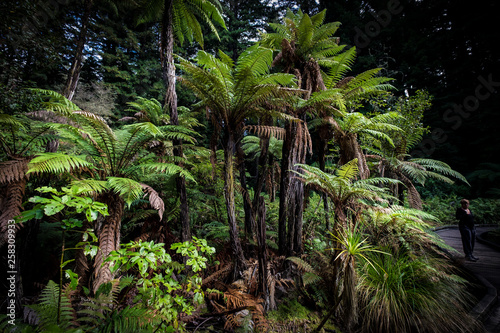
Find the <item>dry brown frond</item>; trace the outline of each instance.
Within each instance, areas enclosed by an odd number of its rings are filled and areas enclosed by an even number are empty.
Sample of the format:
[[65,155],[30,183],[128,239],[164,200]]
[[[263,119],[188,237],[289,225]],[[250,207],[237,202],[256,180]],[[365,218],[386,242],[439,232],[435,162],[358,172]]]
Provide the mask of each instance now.
[[94,275],[95,279],[93,285],[94,293],[101,284],[112,280],[113,276],[109,268],[109,262],[104,262],[110,253],[110,252],[119,249],[121,218],[123,214],[124,205],[122,199],[121,199],[115,195],[109,195],[109,193],[103,201],[103,202],[108,204],[108,212],[109,214],[98,229],[96,233],[99,240],[99,249],[95,258],[94,267]]
[[145,192],[145,196],[148,195],[149,197],[149,202],[152,208],[153,208],[158,211],[159,216],[161,222],[163,215],[165,209],[164,202],[158,193],[158,192],[148,185],[144,184],[141,184],[141,185]]
[[243,128],[249,132],[253,132],[262,138],[268,138],[273,137],[279,140],[284,140],[286,131],[282,128],[274,126],[254,125],[248,125]]
[[16,159],[3,162],[0,162],[0,183],[8,183],[20,181],[22,179],[27,176],[26,173],[28,169],[28,162],[31,160],[28,158],[23,158],[19,159]]
[[233,267],[232,263],[228,263],[228,264],[214,273],[202,280],[202,286],[205,287],[211,284],[212,282],[217,281],[221,281],[226,279],[228,275],[232,272]]
[[27,116],[32,119],[41,121],[48,122],[63,124],[69,124],[73,125],[76,124],[72,121],[71,121],[66,117],[59,115],[54,112],[46,110],[37,110],[39,111],[34,111],[26,113],[26,117]]
[[419,193],[413,184],[412,181],[405,176],[399,172],[399,176],[404,185],[406,186],[408,195],[408,201],[411,208],[420,209],[421,211],[422,207],[422,201]]

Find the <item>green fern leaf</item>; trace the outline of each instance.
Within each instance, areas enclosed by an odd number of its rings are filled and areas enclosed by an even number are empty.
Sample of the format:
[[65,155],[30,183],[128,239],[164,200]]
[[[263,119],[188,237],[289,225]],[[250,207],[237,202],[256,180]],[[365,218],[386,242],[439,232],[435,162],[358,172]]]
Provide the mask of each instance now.
[[120,195],[128,206],[135,200],[140,199],[143,195],[143,189],[141,184],[129,178],[113,177],[108,177],[107,180],[108,188],[112,189],[116,193]]
[[93,165],[82,158],[77,156],[69,155],[62,153],[40,153],[36,157],[32,159],[28,165],[29,169],[28,169],[27,173],[49,173],[60,174],[68,172],[69,173],[77,169],[88,168],[93,168]]

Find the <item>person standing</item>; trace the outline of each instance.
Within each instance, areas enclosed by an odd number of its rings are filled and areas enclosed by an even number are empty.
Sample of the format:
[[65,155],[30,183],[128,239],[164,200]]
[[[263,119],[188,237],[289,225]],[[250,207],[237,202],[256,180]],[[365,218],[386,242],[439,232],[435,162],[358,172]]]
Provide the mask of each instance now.
[[457,208],[456,217],[459,221],[459,229],[461,236],[464,251],[465,255],[465,259],[471,261],[477,261],[478,259],[473,255],[474,245],[475,245],[476,231],[474,220],[474,216],[469,207],[469,202],[467,199],[463,199],[460,201],[461,207]]

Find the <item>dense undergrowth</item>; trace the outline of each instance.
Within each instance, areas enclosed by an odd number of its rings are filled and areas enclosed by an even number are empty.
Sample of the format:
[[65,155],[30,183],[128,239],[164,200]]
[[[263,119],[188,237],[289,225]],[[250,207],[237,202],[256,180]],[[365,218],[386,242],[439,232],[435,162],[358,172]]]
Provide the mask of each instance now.
[[[439,219],[441,225],[451,225],[459,223],[455,216],[456,210],[462,197],[455,195],[450,195],[448,196],[435,196],[424,199],[423,210],[433,215]],[[500,199],[478,198],[470,200],[470,208],[474,215],[476,224],[500,224]]]

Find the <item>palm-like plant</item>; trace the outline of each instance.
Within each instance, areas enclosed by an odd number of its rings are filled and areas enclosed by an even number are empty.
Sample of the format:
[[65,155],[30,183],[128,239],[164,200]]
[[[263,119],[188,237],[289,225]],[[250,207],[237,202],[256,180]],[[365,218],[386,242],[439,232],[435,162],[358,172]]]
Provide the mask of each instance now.
[[[193,136],[197,133],[192,130],[196,126],[200,126],[200,123],[194,118],[189,116],[189,109],[184,107],[179,107],[185,112],[180,115],[178,125],[172,125],[170,122],[170,117],[164,113],[160,102],[155,99],[148,99],[140,97],[135,101],[126,103],[131,107],[128,111],[136,111],[133,117],[125,117],[120,120],[125,121],[134,120],[138,122],[150,122],[159,128],[163,133],[163,140],[156,140],[151,143],[151,150],[163,161],[173,161],[178,163],[182,168],[185,160],[185,156],[173,156],[179,147],[175,147],[171,142],[183,140],[183,142],[194,143]],[[180,199],[180,215],[179,219],[181,223],[181,237],[182,241],[187,241],[191,239],[191,234],[188,211],[186,191],[179,191]],[[178,177],[177,182],[181,181]],[[185,185],[185,180],[182,181]]]
[[358,281],[358,266],[364,264],[373,265],[368,258],[369,253],[384,253],[368,242],[368,238],[363,235],[359,227],[349,228],[341,230],[339,234],[330,234],[337,246],[329,250],[325,253],[316,253],[315,258],[310,261],[311,265],[302,259],[295,257],[287,258],[296,264],[299,269],[304,272],[302,279],[304,286],[311,284],[318,292],[314,293],[322,297],[329,311],[318,326],[313,332],[319,332],[330,317],[341,308],[342,316],[341,320],[345,325],[349,327],[356,323],[358,312],[358,301],[356,288]]
[[386,188],[377,186],[381,184],[387,185],[399,183],[395,180],[386,178],[373,178],[356,180],[359,172],[357,159],[355,159],[339,167],[334,174],[326,173],[315,167],[307,165],[299,165],[304,170],[303,174],[297,174],[298,178],[313,189],[323,192],[330,198],[334,206],[335,216],[334,232],[340,228],[344,229],[348,227],[348,218],[349,212],[358,212],[359,208],[368,206],[360,199],[376,201],[380,201],[391,197],[387,192]]
[[[28,169],[28,164],[35,154],[43,150],[43,146],[58,138],[50,131],[50,127],[44,121],[40,121],[28,118],[27,115],[11,115],[0,113],[0,187],[1,191],[0,198],[0,232],[2,236],[0,238],[0,248],[4,243],[7,234],[6,229],[9,220],[13,220],[15,216],[20,214],[26,183],[28,179],[26,173]],[[58,94],[54,94],[48,99],[38,101],[39,105],[47,110],[52,110],[59,113],[71,110],[79,110],[77,106]]]
[[358,136],[364,136],[376,140],[383,141],[392,146],[394,145],[390,136],[385,133],[390,130],[396,132],[402,130],[390,121],[400,117],[396,112],[377,115],[369,118],[358,112],[344,114],[344,116],[333,121],[332,123],[335,140],[339,145],[339,151],[340,155],[339,164],[342,165],[354,159],[358,160],[360,175],[362,179],[368,178],[370,171],[367,164],[366,159],[358,140]]
[[[422,124],[423,114],[431,105],[431,97],[426,92],[418,91],[415,95],[408,98],[400,98],[390,107],[396,110],[387,114],[382,114],[375,117],[382,117],[384,125],[383,133],[385,133],[384,142],[375,140],[366,145],[366,149],[372,153],[366,157],[377,162],[380,176],[401,180],[401,184],[392,187],[393,195],[398,196],[401,205],[404,201],[404,190],[402,186],[406,187],[408,202],[412,208],[422,209],[422,202],[420,196],[415,186],[417,184],[424,185],[426,180],[430,178],[449,183],[453,183],[452,177],[468,184],[465,177],[452,169],[449,165],[441,161],[425,158],[412,158],[409,154],[413,148],[419,144],[427,130]],[[388,116],[395,113],[401,115],[396,117]]]
[[125,203],[129,205],[135,200],[147,195],[153,208],[158,209],[161,218],[164,207],[163,202],[154,189],[137,181],[142,173],[147,172],[151,173],[162,172],[169,174],[181,174],[186,177],[190,177],[189,173],[174,164],[160,163],[155,161],[155,156],[147,151],[147,144],[156,138],[161,138],[164,133],[150,122],[127,125],[120,131],[113,131],[101,117],[84,111],[75,111],[67,115],[78,123],[78,127],[65,124],[55,124],[51,127],[57,131],[63,139],[76,145],[86,157],[71,156],[61,153],[42,153],[30,161],[28,173],[56,173],[69,172],[83,175],[88,174],[90,178],[74,181],[75,184],[93,191],[98,195],[98,200],[107,204],[110,215],[95,225],[95,232],[99,239],[99,245],[100,249],[95,260],[95,278],[93,286],[95,291],[103,283],[112,280],[112,275],[109,269],[109,263],[104,263],[104,259],[113,251],[119,248],[120,240],[120,229]]
[[[339,22],[323,24],[326,10],[312,16],[299,12],[295,14],[289,9],[281,24],[269,24],[275,32],[263,35],[263,45],[272,47],[279,51],[272,63],[283,71],[295,75],[299,86],[303,91],[305,100],[309,100],[312,94],[326,89],[321,66],[328,68],[334,65],[339,60],[334,57],[341,53],[345,46],[338,46],[338,38],[333,37],[339,26]],[[311,109],[304,104],[303,107],[291,107],[286,111],[301,121],[286,122],[285,127],[286,133],[283,146],[283,158],[280,189],[279,246],[280,252],[290,254],[302,252],[302,215],[304,200],[304,189],[302,183],[294,179],[292,171],[298,171],[296,164],[305,163],[306,152],[310,142],[310,137],[306,122],[306,112]]]
[[230,233],[231,246],[236,260],[236,266],[244,264],[244,257],[238,235],[235,212],[234,189],[235,185],[233,163],[235,149],[243,136],[245,122],[248,118],[268,115],[272,113],[263,107],[264,103],[286,93],[279,86],[284,85],[291,85],[293,81],[293,75],[285,74],[269,74],[270,67],[272,60],[272,50],[255,45],[242,53],[235,64],[229,56],[220,51],[219,59],[203,51],[199,51],[196,60],[196,65],[181,58],[180,66],[185,74],[181,78],[181,82],[191,89],[201,99],[197,106],[206,108],[208,116],[214,125],[216,138],[221,136],[224,153],[224,189]]

